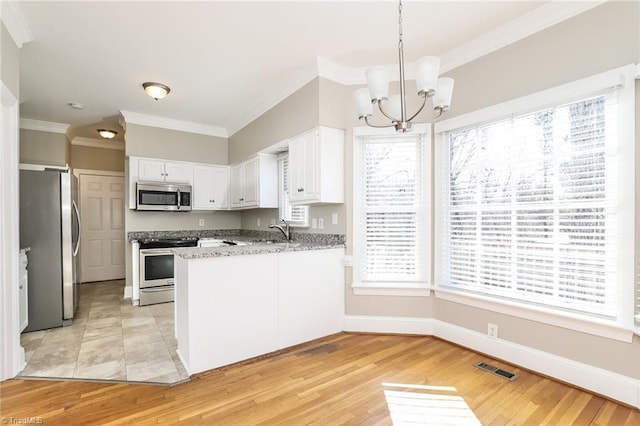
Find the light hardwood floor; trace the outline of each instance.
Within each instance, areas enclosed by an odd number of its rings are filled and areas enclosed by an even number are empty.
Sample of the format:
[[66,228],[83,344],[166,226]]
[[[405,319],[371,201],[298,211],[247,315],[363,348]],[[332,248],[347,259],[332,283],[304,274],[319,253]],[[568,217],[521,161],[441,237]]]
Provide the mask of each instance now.
[[[130,424],[285,425],[319,424],[386,425],[414,421],[418,424],[541,424],[556,425],[585,424],[640,425],[640,412],[589,393],[489,358],[433,337],[355,334],[343,333],[258,359],[210,371],[194,376],[191,381],[173,386],[22,380],[13,379],[0,383],[0,413],[11,424],[11,417],[19,419],[34,418],[46,425]],[[480,360],[519,374],[519,378],[512,382],[473,367]]]

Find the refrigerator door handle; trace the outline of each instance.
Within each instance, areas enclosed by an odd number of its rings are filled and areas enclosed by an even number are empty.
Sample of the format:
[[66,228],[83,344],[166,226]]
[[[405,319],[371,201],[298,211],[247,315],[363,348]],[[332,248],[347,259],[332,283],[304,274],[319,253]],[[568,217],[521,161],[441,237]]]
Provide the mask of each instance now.
[[79,211],[76,203],[75,200],[72,200],[72,204],[74,213],[75,213],[78,225],[78,233],[77,238],[76,245],[73,251],[73,256],[77,256],[79,249],[81,236],[81,232],[82,228],[80,218]]

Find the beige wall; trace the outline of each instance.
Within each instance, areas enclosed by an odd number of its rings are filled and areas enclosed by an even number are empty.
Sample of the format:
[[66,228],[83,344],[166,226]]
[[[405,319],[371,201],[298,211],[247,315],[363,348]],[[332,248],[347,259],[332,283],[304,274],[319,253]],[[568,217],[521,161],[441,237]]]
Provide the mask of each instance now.
[[16,99],[19,99],[19,63],[20,51],[14,42],[3,22],[0,22],[0,78],[7,88],[12,92]]
[[124,150],[106,149],[74,145],[71,145],[70,154],[70,164],[72,168],[77,169],[99,170],[108,171],[124,172]]
[[33,130],[20,129],[20,162],[23,163],[62,166],[69,164],[69,142],[64,134]]
[[[446,118],[462,114],[624,65],[640,62],[640,5],[636,2],[610,2],[451,71],[447,74],[456,80],[452,109]],[[636,378],[640,378],[640,343],[637,338],[630,344],[517,318],[434,298],[413,298],[356,296],[348,288],[346,300],[346,314],[351,315],[373,315],[416,317],[433,317],[442,321],[485,334],[488,321],[498,325],[501,339],[523,345]],[[640,134],[640,107],[636,112],[637,139]],[[353,184],[350,169],[346,190]],[[640,90],[636,95],[637,104],[640,105]],[[432,299],[433,306],[430,312],[428,299]],[[353,237],[349,225],[348,240]],[[350,273],[347,269],[347,280],[350,284]],[[351,146],[345,154],[351,156]],[[349,221],[353,220],[349,209]]]
[[224,165],[228,164],[228,142],[226,138],[198,134],[141,125],[127,124],[125,136],[125,155],[128,157],[132,156],[158,158],[179,161],[197,162]]
[[229,140],[229,164],[240,162],[253,154],[295,135],[299,134],[314,127],[319,124],[319,82],[316,78],[231,136]]

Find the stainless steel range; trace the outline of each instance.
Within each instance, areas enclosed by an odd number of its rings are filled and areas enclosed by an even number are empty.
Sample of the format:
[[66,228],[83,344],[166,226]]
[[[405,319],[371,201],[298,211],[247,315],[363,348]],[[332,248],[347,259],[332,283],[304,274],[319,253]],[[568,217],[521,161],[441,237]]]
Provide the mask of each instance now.
[[140,241],[140,291],[139,306],[170,302],[174,301],[174,256],[169,249],[173,248],[186,247],[196,247],[198,243],[198,239],[189,237],[178,239],[146,239]]

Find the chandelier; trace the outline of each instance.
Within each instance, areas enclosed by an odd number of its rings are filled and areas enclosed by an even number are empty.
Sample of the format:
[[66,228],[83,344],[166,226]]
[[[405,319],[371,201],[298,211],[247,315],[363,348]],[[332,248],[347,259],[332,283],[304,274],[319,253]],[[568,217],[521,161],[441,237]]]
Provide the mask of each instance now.
[[[422,98],[422,103],[417,112],[407,119],[406,103],[403,46],[402,13],[402,1],[400,0],[398,8],[399,41],[398,46],[400,86],[400,95],[389,96],[389,73],[387,68],[373,68],[366,71],[367,87],[356,90],[354,96],[359,119],[365,121],[368,126],[381,128],[386,127],[394,127],[399,132],[407,132],[411,130],[411,122],[425,107],[427,98],[433,97],[433,106],[438,118],[449,109],[453,90],[454,80],[450,78],[438,78],[440,63],[440,58],[433,56],[422,57],[415,62],[417,94]],[[373,124],[370,120],[373,116],[372,104],[377,104],[380,111],[386,118],[390,120],[391,124],[381,125]]]

